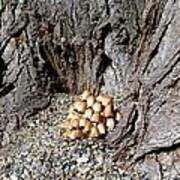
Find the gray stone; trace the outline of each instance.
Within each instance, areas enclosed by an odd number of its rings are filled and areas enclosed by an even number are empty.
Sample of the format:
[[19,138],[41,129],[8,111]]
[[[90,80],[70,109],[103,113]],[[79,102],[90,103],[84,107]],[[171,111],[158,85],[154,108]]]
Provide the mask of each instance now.
[[8,145],[10,142],[10,136],[5,130],[3,134],[3,139],[1,143],[2,146]]
[[89,161],[89,157],[88,157],[84,155],[83,156],[78,158],[77,161],[79,163],[85,163]]

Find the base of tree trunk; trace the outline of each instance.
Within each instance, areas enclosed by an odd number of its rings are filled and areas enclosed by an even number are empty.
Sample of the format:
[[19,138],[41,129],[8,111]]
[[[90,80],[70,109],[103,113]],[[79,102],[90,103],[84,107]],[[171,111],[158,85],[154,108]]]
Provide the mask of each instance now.
[[109,143],[118,150],[113,158],[124,169],[135,168],[143,179],[178,179],[180,175],[180,129],[180,63],[179,59],[180,55],[180,17],[179,2],[170,0],[148,1],[124,1],[120,2],[110,1],[79,0],[45,1],[29,1],[25,0],[20,2],[0,1],[1,29],[0,42],[0,138],[3,139],[3,132],[7,130],[9,123],[14,123],[12,131],[22,126],[33,114],[49,105],[51,97],[55,92],[65,92],[71,94],[81,93],[85,89],[89,89],[96,94],[100,92],[106,93],[116,98],[123,99],[118,109],[122,117],[119,125],[113,133],[108,136]]

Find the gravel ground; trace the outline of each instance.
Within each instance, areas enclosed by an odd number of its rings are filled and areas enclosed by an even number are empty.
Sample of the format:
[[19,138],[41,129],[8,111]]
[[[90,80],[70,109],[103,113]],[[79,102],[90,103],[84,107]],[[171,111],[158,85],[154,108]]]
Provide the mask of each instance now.
[[34,179],[41,180],[53,179],[66,180],[116,180],[124,180],[135,179],[135,175],[125,173],[113,162],[111,161],[111,157],[114,152],[114,150],[110,148],[106,142],[102,140],[91,140],[87,139],[75,140],[64,140],[62,137],[62,123],[67,115],[68,108],[73,101],[73,97],[65,94],[57,94],[52,100],[52,105],[45,110],[40,112],[32,118],[29,124],[16,133],[14,140],[8,147],[8,154],[6,151],[6,155],[2,153],[0,155],[0,180],[20,180],[18,179],[30,180]]

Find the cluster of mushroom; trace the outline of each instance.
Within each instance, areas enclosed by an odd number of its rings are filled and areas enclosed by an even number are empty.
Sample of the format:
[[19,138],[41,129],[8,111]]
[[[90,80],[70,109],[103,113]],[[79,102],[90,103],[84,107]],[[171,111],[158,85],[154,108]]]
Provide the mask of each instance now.
[[87,90],[85,90],[77,99],[75,103],[71,106],[69,110],[69,114],[64,122],[63,126],[64,130],[64,137],[66,138],[75,139],[84,137],[93,138],[98,138],[104,136],[108,131],[112,130],[115,126],[115,122],[113,106],[113,102],[112,98],[108,96],[100,95],[96,97]]

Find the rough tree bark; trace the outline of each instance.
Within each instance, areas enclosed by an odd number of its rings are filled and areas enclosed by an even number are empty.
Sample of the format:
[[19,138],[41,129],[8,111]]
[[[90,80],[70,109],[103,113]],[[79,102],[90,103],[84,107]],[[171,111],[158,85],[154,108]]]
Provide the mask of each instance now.
[[[109,94],[117,98],[123,97],[119,110],[122,116],[120,124],[110,136],[110,143],[118,149],[113,159],[118,161],[121,167],[126,168],[132,165],[140,174],[141,178],[148,179],[176,179],[180,178],[180,81],[180,9],[180,0],[98,0],[35,0],[31,1],[25,0],[0,0],[1,31],[0,37],[0,137],[3,141],[4,131],[11,131],[26,122],[29,116],[41,109],[45,108],[50,102],[51,95],[56,91],[74,94],[82,92],[86,87],[97,93],[101,91]],[[13,124],[13,128],[8,129],[9,124]]]

